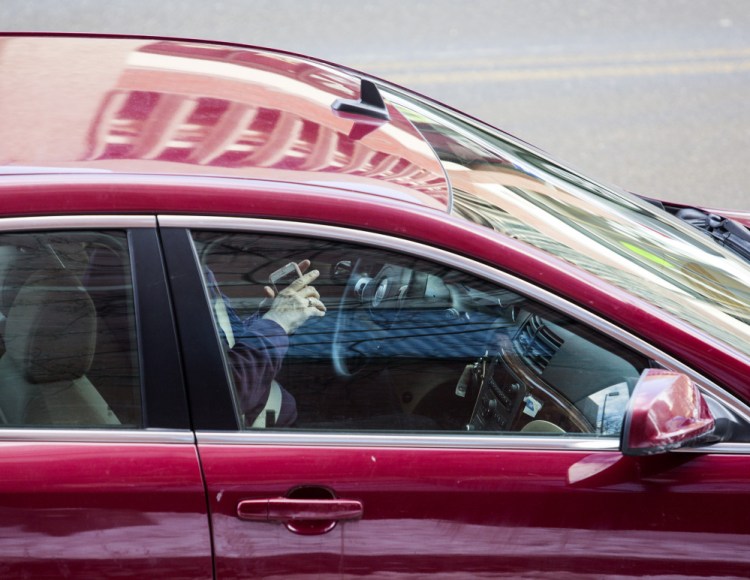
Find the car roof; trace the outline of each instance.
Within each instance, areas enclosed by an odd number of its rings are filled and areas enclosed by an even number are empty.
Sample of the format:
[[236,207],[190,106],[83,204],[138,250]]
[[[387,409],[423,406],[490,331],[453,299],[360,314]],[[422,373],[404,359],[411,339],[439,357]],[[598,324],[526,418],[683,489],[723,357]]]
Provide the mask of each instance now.
[[235,45],[171,39],[82,35],[9,35],[0,36],[0,73],[3,79],[0,106],[2,125],[0,144],[0,175],[91,174],[216,177],[307,184],[388,197],[444,211],[450,207],[450,188],[439,160],[423,137],[397,109],[387,104],[388,121],[334,110],[336,100],[359,100],[362,80],[347,70],[291,54]]

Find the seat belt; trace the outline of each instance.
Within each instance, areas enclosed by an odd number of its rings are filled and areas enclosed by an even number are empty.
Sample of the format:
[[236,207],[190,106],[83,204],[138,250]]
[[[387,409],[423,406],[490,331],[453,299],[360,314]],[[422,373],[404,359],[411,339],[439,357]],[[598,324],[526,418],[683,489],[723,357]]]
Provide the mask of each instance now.
[[218,326],[220,327],[224,334],[229,348],[233,347],[235,343],[234,335],[228,313],[223,298],[220,297],[215,299],[213,304]]
[[280,414],[282,402],[282,393],[280,384],[276,380],[272,380],[268,398],[264,407],[251,425],[252,428],[260,428],[273,427]]

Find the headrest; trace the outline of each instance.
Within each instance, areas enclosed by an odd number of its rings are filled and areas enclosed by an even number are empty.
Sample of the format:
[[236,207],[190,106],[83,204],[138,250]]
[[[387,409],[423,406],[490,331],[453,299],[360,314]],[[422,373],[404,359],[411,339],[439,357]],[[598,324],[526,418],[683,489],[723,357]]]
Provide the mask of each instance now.
[[13,359],[31,383],[46,383],[79,378],[87,372],[91,364],[95,347],[96,317],[94,305],[85,290],[80,286],[77,278],[61,268],[53,268],[32,273],[18,291],[8,312],[5,331],[6,353]]
[[62,267],[48,251],[38,248],[34,248],[27,245],[15,247],[8,251],[5,257],[5,271],[0,292],[0,309],[7,315],[20,289],[32,273],[41,270],[63,269]]

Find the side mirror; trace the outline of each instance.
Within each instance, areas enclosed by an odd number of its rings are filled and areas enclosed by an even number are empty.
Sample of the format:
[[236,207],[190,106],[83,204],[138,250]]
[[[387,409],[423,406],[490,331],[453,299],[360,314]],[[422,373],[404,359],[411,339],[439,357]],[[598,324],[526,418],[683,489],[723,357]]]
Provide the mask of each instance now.
[[695,384],[684,374],[658,369],[647,369],[642,374],[633,391],[623,422],[621,448],[623,455],[636,456],[664,453],[671,450],[698,444],[714,432],[716,423],[706,401]]

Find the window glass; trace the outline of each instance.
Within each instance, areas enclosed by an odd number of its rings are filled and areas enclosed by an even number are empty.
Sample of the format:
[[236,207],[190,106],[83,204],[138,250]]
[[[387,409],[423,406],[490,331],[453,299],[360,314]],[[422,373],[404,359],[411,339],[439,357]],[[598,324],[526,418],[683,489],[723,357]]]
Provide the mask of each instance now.
[[[201,232],[193,234],[235,391],[238,412],[247,428],[288,428],[335,431],[383,430],[388,431],[565,433],[618,437],[627,400],[642,370],[650,365],[649,360],[585,325],[514,292],[452,268],[410,256],[341,242],[277,236]],[[280,297],[271,299],[273,273],[292,263],[298,264],[304,278],[298,282],[274,282]],[[300,275],[290,266],[292,281]]]
[[750,352],[750,265],[697,229],[677,219],[655,205],[628,193],[605,188],[564,168],[493,130],[458,114],[392,88],[403,102],[398,107],[431,145],[442,162],[452,186],[452,213],[530,244],[559,257],[661,308],[742,352]]
[[141,425],[140,383],[137,360],[131,277],[125,232],[94,232],[10,233],[0,235],[0,379],[0,427],[29,426],[133,427]]

